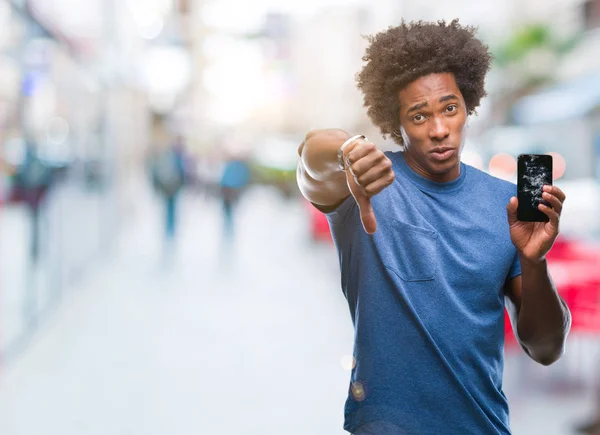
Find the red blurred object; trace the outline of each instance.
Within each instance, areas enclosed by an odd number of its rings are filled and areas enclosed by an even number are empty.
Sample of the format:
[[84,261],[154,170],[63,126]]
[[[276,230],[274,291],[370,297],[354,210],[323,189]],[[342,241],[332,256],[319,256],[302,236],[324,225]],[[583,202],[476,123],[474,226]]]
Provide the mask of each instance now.
[[308,209],[310,221],[310,231],[312,239],[319,241],[319,240],[332,241],[329,225],[326,216],[315,207],[309,202],[305,200],[305,203]]
[[[577,240],[570,240],[559,236],[547,257],[549,270],[559,293],[571,310],[572,318],[572,332],[583,332],[600,334],[600,245],[594,245]],[[507,346],[517,345],[507,313],[505,313],[505,322],[506,342]]]

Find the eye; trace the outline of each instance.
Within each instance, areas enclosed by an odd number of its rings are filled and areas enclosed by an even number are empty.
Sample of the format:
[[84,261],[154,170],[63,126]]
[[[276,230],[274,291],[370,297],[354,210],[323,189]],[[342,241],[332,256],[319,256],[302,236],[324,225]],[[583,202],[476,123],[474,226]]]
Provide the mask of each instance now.
[[415,123],[420,123],[424,121],[425,119],[425,117],[423,115],[419,114],[416,115],[412,117],[414,118],[412,118]]
[[456,112],[457,108],[457,105],[451,104],[453,105],[449,105],[446,109],[447,112],[450,113]]

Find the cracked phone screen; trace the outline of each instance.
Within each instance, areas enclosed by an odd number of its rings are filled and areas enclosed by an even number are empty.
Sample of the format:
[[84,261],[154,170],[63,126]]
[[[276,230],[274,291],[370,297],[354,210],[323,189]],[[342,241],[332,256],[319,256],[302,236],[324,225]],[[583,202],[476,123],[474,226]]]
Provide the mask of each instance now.
[[544,155],[526,154],[518,157],[518,179],[517,181],[519,205],[518,212],[518,219],[522,221],[547,222],[549,218],[537,208],[540,203],[549,205],[546,201],[542,200],[543,186],[552,184],[552,157],[548,155]]

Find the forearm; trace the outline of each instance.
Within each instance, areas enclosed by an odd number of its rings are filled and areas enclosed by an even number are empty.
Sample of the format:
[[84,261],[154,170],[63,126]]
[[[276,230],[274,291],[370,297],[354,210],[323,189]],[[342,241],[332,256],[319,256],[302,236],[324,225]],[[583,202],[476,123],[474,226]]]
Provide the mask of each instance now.
[[522,296],[517,321],[517,332],[521,343],[533,359],[545,365],[551,364],[560,358],[564,350],[565,341],[571,327],[571,317],[569,309],[559,295],[548,272],[546,259],[538,262],[533,262],[521,257],[522,281]]
[[319,130],[308,133],[305,140],[298,149],[300,157],[297,170],[297,180],[300,191],[307,199],[316,204],[323,205],[335,204],[350,194],[347,184],[345,172],[339,170],[337,158],[337,152],[349,135],[342,130],[330,129],[332,130]]
[[327,181],[338,176],[340,172],[337,159],[337,152],[342,145],[350,136],[345,131],[338,129],[328,129],[326,130],[316,130],[309,132],[299,149],[300,160],[307,173],[311,178],[317,181]]

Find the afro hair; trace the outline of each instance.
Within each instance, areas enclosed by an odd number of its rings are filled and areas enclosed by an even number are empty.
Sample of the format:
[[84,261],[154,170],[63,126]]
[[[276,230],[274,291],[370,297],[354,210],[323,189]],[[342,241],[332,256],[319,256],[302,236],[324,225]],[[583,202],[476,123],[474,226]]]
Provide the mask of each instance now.
[[418,78],[434,73],[452,73],[465,101],[469,115],[473,114],[486,94],[484,87],[485,77],[490,68],[492,58],[487,46],[475,37],[475,28],[470,26],[461,26],[456,18],[448,24],[444,21],[403,23],[367,38],[369,45],[362,60],[367,62],[357,76],[357,84],[364,97],[364,105],[371,120],[380,130],[385,138],[391,134],[397,144],[404,145],[399,131],[400,115],[399,91]]

